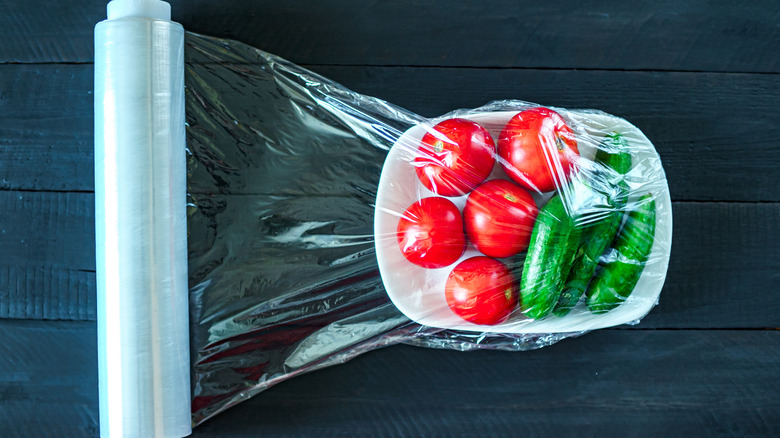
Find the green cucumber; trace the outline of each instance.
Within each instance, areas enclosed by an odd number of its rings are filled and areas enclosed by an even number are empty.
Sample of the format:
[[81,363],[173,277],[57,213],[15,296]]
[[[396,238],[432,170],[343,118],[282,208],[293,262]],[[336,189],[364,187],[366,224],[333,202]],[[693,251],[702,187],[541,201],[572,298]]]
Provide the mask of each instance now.
[[627,213],[626,223],[618,235],[613,249],[605,254],[606,261],[600,265],[587,290],[587,308],[594,313],[604,313],[615,308],[630,295],[637,283],[645,266],[653,246],[656,226],[656,202],[650,193],[637,200],[637,207]]
[[585,291],[595,272],[602,254],[613,241],[618,231],[622,217],[622,212],[618,211],[609,212],[607,217],[582,231],[583,238],[580,246],[575,255],[571,269],[566,278],[565,284],[553,312],[556,316],[565,316],[577,305]]
[[620,134],[615,131],[607,135],[607,139],[597,153],[596,160],[600,162],[605,163],[612,169],[621,175],[627,174],[632,167],[632,163],[627,140]]
[[596,196],[603,195],[607,196],[607,205],[590,214],[591,218],[583,217],[581,222],[590,223],[582,230],[580,245],[575,256],[570,272],[564,274],[567,278],[562,292],[553,312],[556,316],[565,316],[575,307],[584,293],[596,270],[601,256],[617,235],[623,216],[622,210],[625,205],[628,187],[623,177],[631,168],[631,157],[627,150],[628,146],[624,138],[616,133],[612,133],[607,141],[612,143],[612,149],[616,149],[616,153],[608,152],[607,147],[601,147],[596,156],[596,162],[604,166],[604,170],[597,176],[607,180],[604,183],[607,193],[592,193],[597,191],[584,182],[585,188]]
[[563,275],[569,271],[579,240],[579,230],[575,225],[574,221],[566,212],[560,195],[556,194],[541,210],[533,228],[529,249],[526,256],[520,285],[521,303],[522,310],[532,319],[537,319],[548,316],[557,302],[563,285]]

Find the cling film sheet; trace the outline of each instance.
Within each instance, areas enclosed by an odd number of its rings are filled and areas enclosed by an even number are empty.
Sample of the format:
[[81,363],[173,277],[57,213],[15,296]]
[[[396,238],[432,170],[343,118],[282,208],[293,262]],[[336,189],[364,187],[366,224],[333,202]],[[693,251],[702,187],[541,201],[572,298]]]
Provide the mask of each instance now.
[[671,203],[662,164],[650,141],[628,121],[594,110],[569,110],[514,100],[501,101],[428,119],[373,97],[364,96],[283,59],[242,44],[189,33],[184,41],[188,159],[188,226],[191,345],[194,423],[199,423],[289,377],[345,361],[371,349],[398,343],[459,350],[487,349],[524,350],[538,348],[598,328],[637,322],[656,305],[666,273],[671,243]]

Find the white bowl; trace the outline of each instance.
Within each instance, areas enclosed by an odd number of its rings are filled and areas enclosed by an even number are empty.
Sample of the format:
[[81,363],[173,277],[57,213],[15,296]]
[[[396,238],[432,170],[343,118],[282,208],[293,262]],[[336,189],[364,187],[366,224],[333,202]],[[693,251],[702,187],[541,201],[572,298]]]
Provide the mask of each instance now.
[[[470,245],[462,257],[455,263],[442,269],[425,269],[406,260],[399,248],[396,236],[399,217],[412,204],[420,199],[436,195],[428,190],[419,182],[411,162],[424,134],[439,121],[452,115],[432,120],[430,124],[414,126],[405,132],[391,149],[384,164],[380,180],[375,211],[375,244],[381,276],[389,297],[401,312],[411,319],[426,326],[475,332],[525,333],[560,333],[584,331],[634,322],[646,315],[657,302],[666,276],[672,240],[672,209],[667,181],[658,155],[653,146],[641,131],[623,119],[598,112],[556,109],[567,121],[577,135],[580,155],[591,159],[595,153],[595,147],[607,133],[617,131],[626,138],[630,146],[634,165],[629,175],[629,184],[640,196],[651,191],[656,199],[657,212],[655,242],[647,264],[633,292],[625,302],[612,311],[598,315],[590,313],[582,302],[565,317],[551,316],[537,320],[528,319],[518,308],[505,323],[491,326],[473,324],[462,319],[453,313],[445,302],[444,287],[449,272],[461,261],[481,254]],[[477,113],[456,113],[455,116],[472,120],[484,126],[496,141],[502,128],[517,111],[501,111]],[[462,212],[467,196],[449,198]],[[497,163],[490,177],[508,179]],[[551,194],[533,196],[541,207]]]

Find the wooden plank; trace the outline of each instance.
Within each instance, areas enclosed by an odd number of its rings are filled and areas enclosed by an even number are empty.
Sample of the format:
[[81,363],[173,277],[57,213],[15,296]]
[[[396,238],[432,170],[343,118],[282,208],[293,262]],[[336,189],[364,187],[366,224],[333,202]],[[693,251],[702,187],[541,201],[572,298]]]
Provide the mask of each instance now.
[[[365,94],[374,95],[426,116],[435,116],[459,107],[476,107],[495,99],[518,98],[543,104],[573,108],[596,108],[624,117],[642,129],[655,144],[662,158],[674,200],[780,201],[780,191],[774,189],[780,175],[780,143],[770,140],[780,137],[780,116],[778,76],[644,72],[456,69],[438,68],[317,67],[319,72]],[[90,65],[53,66],[0,65],[0,112],[11,115],[0,120],[0,188],[31,190],[93,190],[92,135],[92,70]]]
[[85,320],[90,321],[96,319],[96,280],[94,272],[76,270],[65,267],[55,267],[39,261],[31,261],[30,264],[20,265],[0,264],[0,318],[51,320]]
[[47,2],[43,0],[37,0],[29,2],[3,2],[3,13],[0,19],[0,38],[4,43],[0,48],[0,62],[92,62],[94,49],[93,38],[93,27],[101,19],[106,18],[105,1],[95,0],[80,0],[65,2]]
[[0,166],[0,189],[61,190],[94,190],[93,146],[93,69],[91,65],[0,65]]
[[780,404],[776,369],[780,356],[773,348],[780,343],[780,332],[684,331],[611,331],[593,333],[536,351],[518,353],[485,351],[470,353],[396,347],[367,354],[348,364],[292,379],[219,416],[195,430],[194,437],[251,437],[262,431],[263,436],[491,436],[570,436],[603,437],[647,436],[771,436],[780,433]]
[[0,389],[0,428],[4,437],[15,438],[34,437],[98,437],[97,367],[97,337],[95,324],[86,322],[16,321],[0,320]]
[[90,320],[95,318],[95,269],[94,194],[86,193],[19,192],[0,191],[0,249],[0,318],[63,319]]
[[[780,308],[780,294],[775,293],[780,282],[780,260],[769,243],[780,241],[780,231],[775,225],[780,219],[780,203],[711,203],[673,202],[674,227],[671,263],[660,303],[638,328],[753,328],[780,327],[780,315],[772,309]],[[0,318],[80,319],[91,320],[95,319],[94,240],[94,207],[92,194],[10,192],[0,191],[0,210],[8,213],[0,217],[0,255]],[[265,204],[270,197],[279,202],[280,196],[256,196],[250,203]],[[365,204],[365,216],[370,218],[372,206]],[[205,233],[209,224],[196,224]]]
[[[780,260],[773,244],[780,220],[780,204],[712,203],[674,202],[673,207],[674,220],[672,252],[668,274],[660,299],[660,304],[636,327],[641,328],[677,327],[682,328],[727,328],[750,327],[780,328],[780,317],[774,309],[780,309]],[[761,273],[753,272],[754,267]]]
[[61,267],[84,271],[95,271],[94,248],[94,193],[27,192],[0,191],[0,209],[3,213],[0,217],[0,245],[3,249],[3,262],[12,265],[29,265],[44,261],[48,266]]
[[[466,353],[399,346],[368,353],[346,364],[301,376],[283,383],[195,428],[194,437],[255,437],[260,430],[263,436],[513,436],[520,433],[536,436],[620,436],[707,435],[770,436],[780,434],[780,406],[777,370],[780,365],[780,331],[603,330],[535,351],[513,353],[486,351]],[[14,321],[0,321],[0,412],[0,426],[5,437],[98,436],[96,333],[94,323]]]
[[[293,2],[222,0],[217,8],[210,0],[171,1],[175,19],[194,32],[237,39],[300,63],[331,65],[402,65],[681,70],[704,71],[780,72],[778,59],[780,6],[771,0],[714,3],[706,0],[643,2],[600,1],[591,0],[573,3],[562,1],[519,3],[509,0],[486,2],[474,0],[442,6],[437,2],[361,0],[298,0]],[[0,62],[90,62],[92,58],[92,27],[105,17],[105,0],[78,0],[56,3],[39,0],[10,3],[0,18]]]

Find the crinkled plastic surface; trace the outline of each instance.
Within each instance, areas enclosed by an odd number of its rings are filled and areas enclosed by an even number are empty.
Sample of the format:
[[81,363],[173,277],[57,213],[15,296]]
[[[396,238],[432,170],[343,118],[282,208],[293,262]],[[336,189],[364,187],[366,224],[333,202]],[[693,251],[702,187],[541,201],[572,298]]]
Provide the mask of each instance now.
[[95,28],[95,191],[98,369],[101,435],[145,438],[150,436],[181,437],[191,434],[189,359],[187,261],[185,200],[186,170],[185,165],[184,28],[170,21],[134,17],[102,21]]
[[[638,197],[650,192],[657,201],[655,242],[635,292],[615,309],[603,314],[592,314],[581,300],[567,316],[530,319],[521,307],[514,307],[506,320],[496,325],[475,325],[455,315],[446,304],[443,284],[457,262],[435,270],[421,267],[404,258],[396,229],[405,208],[424,197],[437,197],[415,173],[422,139],[438,122],[455,117],[477,121],[499,142],[502,129],[514,114],[539,106],[522,101],[503,101],[429,120],[381,100],[356,93],[288,61],[237,42],[187,34],[185,52],[186,111],[188,126],[188,218],[193,396],[193,420],[195,425],[289,377],[345,361],[368,350],[398,343],[466,351],[477,349],[525,350],[543,347],[594,328],[631,322],[644,316],[656,302],[665,276],[671,239],[671,210],[665,177],[657,154],[642,133],[624,120],[595,111],[555,110],[571,129],[580,149],[571,171],[550,155],[555,191],[560,192],[565,211],[584,229],[604,211],[615,211],[608,201],[613,183],[599,191],[599,181],[612,181],[604,167],[592,163],[598,149],[609,149],[604,137],[617,129],[627,140],[635,164],[625,179],[626,211],[647,204]],[[520,281],[527,250],[502,260]],[[542,208],[552,194],[529,190],[537,209]],[[498,163],[491,170],[491,178],[511,179]],[[447,196],[462,211],[468,196]],[[478,254],[472,242],[458,261]]]

